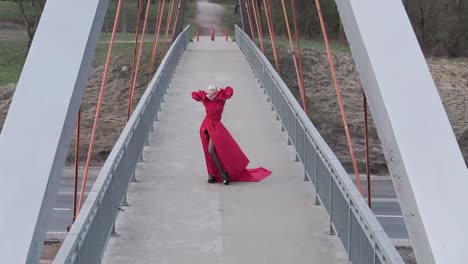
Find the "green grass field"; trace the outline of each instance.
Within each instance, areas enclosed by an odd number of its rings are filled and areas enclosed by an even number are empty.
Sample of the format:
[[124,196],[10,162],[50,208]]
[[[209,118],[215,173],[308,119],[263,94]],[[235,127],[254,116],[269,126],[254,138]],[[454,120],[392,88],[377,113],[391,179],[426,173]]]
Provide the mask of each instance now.
[[[301,45],[301,50],[302,48],[309,49],[318,49],[324,51],[326,50],[325,45],[323,42],[314,40],[302,40],[300,41]],[[343,45],[344,44],[332,43],[331,42],[330,46],[333,52],[347,53],[351,52],[349,46]],[[277,46],[286,47],[290,47],[290,43],[288,38],[284,37],[277,37],[276,40],[276,44]],[[269,37],[264,37],[264,44],[271,47],[271,41]],[[256,44],[260,45],[258,39]]]
[[[20,75],[26,56],[26,48],[27,38],[23,31],[9,31],[3,35],[0,29],[0,86],[17,81]],[[116,39],[113,50],[113,59],[125,60],[130,62],[133,55],[133,49],[134,33],[118,33]],[[110,34],[103,33],[95,53],[94,65],[99,65],[104,63],[106,58],[109,45]],[[325,50],[324,44],[318,41],[304,40],[300,42],[303,49],[311,48]],[[154,34],[148,34],[145,39],[144,48],[144,56],[149,57],[151,50]],[[332,48],[334,52],[350,52],[348,46],[337,44],[332,44]],[[289,41],[285,38],[277,38],[277,46],[289,47]],[[269,38],[264,39],[266,46],[271,46]],[[163,41],[161,37],[158,50],[162,50]],[[191,35],[195,34],[195,30],[191,29]],[[167,46],[170,46],[170,41],[168,41]]]
[[[28,38],[24,30],[2,29],[0,26],[0,85],[17,82],[19,78],[26,57],[27,49],[26,47]],[[117,59],[131,62],[133,54],[133,42],[135,37],[135,33],[125,33],[119,32],[116,37],[116,41],[113,51],[113,60]],[[22,20],[18,6],[12,2],[0,2],[0,22],[11,22],[18,23],[20,29],[22,25]],[[223,22],[229,31],[229,35],[233,37],[234,33],[234,24],[239,23],[239,14],[234,14],[234,10],[235,4],[229,0],[209,0],[212,2],[224,5],[225,9],[225,14],[223,18]],[[103,32],[96,50],[95,55],[94,65],[98,65],[104,63],[106,58],[111,34],[107,32]],[[197,5],[195,1],[188,1],[188,9],[185,18],[185,25],[191,25],[190,35],[194,38],[196,34],[195,23],[195,19],[197,12]],[[127,3],[124,7],[129,25],[136,23],[137,4],[134,2]],[[154,31],[147,31],[151,34],[146,34],[144,46],[144,57],[150,56],[152,43],[154,36]],[[320,41],[306,40],[302,40],[301,44],[303,48],[312,48],[325,50],[324,44]],[[332,44],[332,49],[336,52],[350,52],[349,47],[339,44]],[[107,19],[112,23],[116,7],[115,1],[109,8]],[[277,46],[289,47],[289,42],[287,38],[281,37],[277,37]],[[150,20],[156,21],[156,15],[157,5],[151,5],[150,14]],[[33,14],[35,11],[32,6],[26,4],[26,10],[28,14]],[[271,45],[269,37],[264,37],[265,45]],[[161,50],[164,34],[160,36],[159,50]],[[167,10],[170,2],[166,2],[165,9]],[[165,29],[163,21],[162,34]],[[170,39],[166,45],[170,46]]]
[[0,85],[16,82],[19,78],[26,56],[26,48],[23,43],[13,42],[5,42],[1,41],[0,44]]
[[[8,37],[0,31],[0,85],[17,82],[21,73],[26,56],[27,51],[26,47],[27,39],[22,31],[8,32]],[[133,56],[133,42],[124,42],[126,43],[115,42],[113,48],[112,61],[124,61],[130,64]],[[110,34],[104,34],[96,49],[95,53],[94,66],[102,65],[106,59],[109,46],[109,42],[100,42],[103,41],[108,41]],[[143,57],[148,58],[151,54],[153,35],[149,35],[145,41],[143,48]],[[134,34],[123,34],[121,37],[118,33],[116,40],[121,40],[125,41],[128,39],[134,38]],[[159,43],[158,54],[162,51],[163,45],[162,39]],[[167,41],[167,46],[169,47],[171,41]]]
[[[22,16],[21,15],[19,7],[16,3],[12,2],[2,2],[4,1],[0,2],[0,17],[1,21],[15,21],[22,22],[23,20]],[[35,14],[35,9],[30,5],[26,5],[25,8],[26,14],[29,16],[33,16],[34,12]]]

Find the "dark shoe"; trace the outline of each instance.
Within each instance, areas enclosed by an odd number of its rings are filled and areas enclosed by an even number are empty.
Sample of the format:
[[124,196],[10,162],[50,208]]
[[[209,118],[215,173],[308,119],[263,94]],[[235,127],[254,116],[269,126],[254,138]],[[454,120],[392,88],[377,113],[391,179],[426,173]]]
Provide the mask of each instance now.
[[224,185],[229,185],[230,183],[230,179],[228,174],[227,173],[223,173],[223,177],[224,181],[223,180]]
[[211,184],[216,182],[216,181],[214,177],[210,175],[208,179],[208,183],[210,183]]

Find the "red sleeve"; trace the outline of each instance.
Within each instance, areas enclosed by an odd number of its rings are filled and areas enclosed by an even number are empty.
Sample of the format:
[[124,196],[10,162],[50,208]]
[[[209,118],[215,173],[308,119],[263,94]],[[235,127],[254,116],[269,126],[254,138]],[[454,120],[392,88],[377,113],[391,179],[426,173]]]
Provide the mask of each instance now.
[[233,95],[233,88],[229,86],[225,87],[227,88],[222,89],[221,94],[222,92],[221,99],[222,99],[226,100],[231,98]]
[[206,97],[205,91],[199,90],[200,91],[196,91],[192,92],[192,98],[196,101],[201,101],[205,99]]

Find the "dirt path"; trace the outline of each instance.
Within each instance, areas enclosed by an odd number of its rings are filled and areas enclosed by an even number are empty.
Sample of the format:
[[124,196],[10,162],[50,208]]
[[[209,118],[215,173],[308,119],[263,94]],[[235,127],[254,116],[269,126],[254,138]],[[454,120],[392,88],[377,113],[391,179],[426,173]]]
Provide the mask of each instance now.
[[211,3],[207,0],[198,0],[197,3],[198,12],[195,19],[195,23],[199,26],[200,30],[200,35],[210,35],[210,29],[213,28],[215,29],[215,35],[223,35],[224,30],[223,19],[224,11],[224,7],[219,4]]

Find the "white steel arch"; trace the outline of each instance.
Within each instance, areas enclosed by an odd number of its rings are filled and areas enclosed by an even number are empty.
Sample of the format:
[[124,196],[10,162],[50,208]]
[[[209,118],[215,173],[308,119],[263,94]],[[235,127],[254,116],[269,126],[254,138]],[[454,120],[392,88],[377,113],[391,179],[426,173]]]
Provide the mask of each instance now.
[[411,239],[418,263],[431,264],[449,264],[466,263],[468,256],[466,248],[468,244],[468,202],[466,191],[468,184],[468,171],[434,82],[401,0],[335,0],[344,26],[377,129]]
[[0,173],[1,177],[0,192],[0,235],[4,240],[0,245],[0,258],[2,263],[38,263],[47,229],[47,219],[51,214],[60,179],[62,175],[75,124],[76,118],[83,94],[108,5],[109,0],[48,0],[28,55],[11,104],[6,121],[0,136]]

